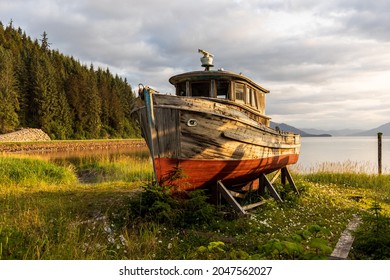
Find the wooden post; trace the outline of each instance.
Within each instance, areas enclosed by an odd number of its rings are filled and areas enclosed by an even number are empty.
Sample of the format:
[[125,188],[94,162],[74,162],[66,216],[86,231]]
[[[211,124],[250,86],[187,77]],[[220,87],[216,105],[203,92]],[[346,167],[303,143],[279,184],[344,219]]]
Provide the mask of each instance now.
[[382,132],[378,132],[378,162],[378,174],[381,175],[382,173],[382,137],[383,133]]

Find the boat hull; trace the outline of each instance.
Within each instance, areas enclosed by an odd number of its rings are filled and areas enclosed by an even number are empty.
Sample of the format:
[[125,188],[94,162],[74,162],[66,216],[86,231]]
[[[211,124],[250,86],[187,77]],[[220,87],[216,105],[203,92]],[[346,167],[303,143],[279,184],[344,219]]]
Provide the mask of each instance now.
[[240,184],[251,181],[257,178],[262,174],[267,174],[298,161],[300,144],[300,136],[290,133],[284,133],[271,129],[267,126],[268,118],[254,120],[242,107],[214,100],[198,98],[186,98],[174,96],[154,94],[149,109],[147,104],[140,103],[134,113],[150,150],[153,160],[156,178],[159,183],[174,186],[176,191],[184,191],[213,186],[219,179],[228,185]]
[[219,180],[223,181],[225,185],[230,186],[242,185],[259,178],[260,174],[267,174],[286,166],[292,164],[296,163],[298,159],[298,155],[282,155],[271,158],[267,158],[247,160],[207,160],[185,159],[180,159],[158,158],[154,159],[157,175],[161,184],[171,185],[175,191],[187,191],[212,186]]

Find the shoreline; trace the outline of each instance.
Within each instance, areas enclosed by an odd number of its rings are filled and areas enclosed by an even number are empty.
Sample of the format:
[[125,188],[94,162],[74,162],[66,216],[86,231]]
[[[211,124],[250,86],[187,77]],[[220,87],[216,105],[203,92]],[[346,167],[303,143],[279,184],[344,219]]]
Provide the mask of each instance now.
[[139,147],[146,147],[146,142],[142,139],[115,139],[111,140],[103,139],[102,140],[98,139],[99,140],[58,140],[35,142],[0,142],[0,153],[19,153],[42,152],[48,152],[71,151],[100,150],[104,150],[114,148]]

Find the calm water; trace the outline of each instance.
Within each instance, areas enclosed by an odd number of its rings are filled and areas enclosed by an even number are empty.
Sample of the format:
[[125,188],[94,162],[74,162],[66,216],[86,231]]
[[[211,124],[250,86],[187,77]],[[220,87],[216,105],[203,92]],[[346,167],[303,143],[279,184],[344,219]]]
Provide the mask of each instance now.
[[[378,169],[378,145],[377,136],[371,137],[305,137],[301,138],[301,151],[299,160],[295,167],[299,170],[308,172],[326,168],[333,169],[343,169],[343,171],[352,171],[359,172],[376,173]],[[390,174],[390,137],[382,137],[382,173]]]

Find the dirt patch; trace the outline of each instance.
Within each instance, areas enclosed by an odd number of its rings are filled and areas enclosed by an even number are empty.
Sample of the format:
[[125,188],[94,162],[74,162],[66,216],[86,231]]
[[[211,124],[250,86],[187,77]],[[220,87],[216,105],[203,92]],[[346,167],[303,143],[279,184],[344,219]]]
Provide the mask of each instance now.
[[49,136],[43,131],[41,129],[27,128],[28,129],[23,129],[9,133],[0,135],[0,142],[42,142],[49,141],[51,140]]

